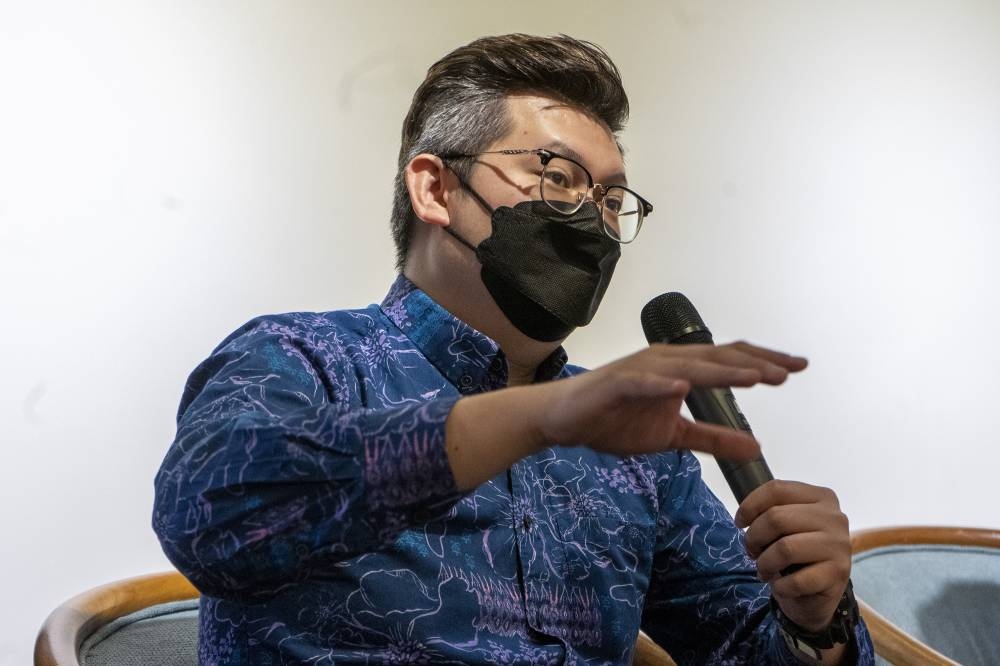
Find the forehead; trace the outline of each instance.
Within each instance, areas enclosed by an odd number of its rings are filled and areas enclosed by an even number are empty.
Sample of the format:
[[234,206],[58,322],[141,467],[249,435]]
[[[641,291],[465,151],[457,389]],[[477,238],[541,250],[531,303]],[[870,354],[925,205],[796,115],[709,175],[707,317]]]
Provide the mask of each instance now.
[[508,109],[512,126],[511,131],[494,145],[492,149],[519,148],[547,148],[578,160],[588,169],[597,182],[620,182],[624,180],[624,164],[618,144],[610,129],[599,120],[579,109],[552,98],[538,95],[523,94],[508,96]]

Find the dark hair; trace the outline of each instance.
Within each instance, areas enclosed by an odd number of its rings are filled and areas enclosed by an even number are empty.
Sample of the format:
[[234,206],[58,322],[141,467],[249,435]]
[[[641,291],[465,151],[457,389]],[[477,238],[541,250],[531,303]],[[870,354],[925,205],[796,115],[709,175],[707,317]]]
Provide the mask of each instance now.
[[[617,68],[603,49],[591,43],[566,36],[542,37],[523,34],[509,34],[478,39],[453,51],[431,66],[425,79],[416,91],[403,125],[391,220],[393,238],[396,246],[398,269],[403,267],[416,219],[404,180],[405,166],[419,153],[477,153],[511,131],[506,96],[517,93],[530,92],[547,95],[581,110],[606,124],[615,135],[622,130],[628,116],[628,100]],[[456,163],[455,168],[466,178],[471,164]]]

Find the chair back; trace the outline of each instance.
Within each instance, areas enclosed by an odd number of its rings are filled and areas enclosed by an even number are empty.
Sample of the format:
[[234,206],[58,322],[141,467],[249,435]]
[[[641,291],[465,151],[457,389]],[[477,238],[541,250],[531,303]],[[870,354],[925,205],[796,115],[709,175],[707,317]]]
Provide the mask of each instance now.
[[96,588],[71,599],[53,611],[45,622],[36,640],[34,662],[36,666],[116,666],[152,664],[167,666],[195,666],[197,662],[198,592],[179,572],[169,572],[122,580]]
[[949,527],[898,527],[861,531],[852,535],[853,557],[852,578],[863,616],[870,629],[877,653],[883,659],[896,664],[1000,664],[1000,531]]

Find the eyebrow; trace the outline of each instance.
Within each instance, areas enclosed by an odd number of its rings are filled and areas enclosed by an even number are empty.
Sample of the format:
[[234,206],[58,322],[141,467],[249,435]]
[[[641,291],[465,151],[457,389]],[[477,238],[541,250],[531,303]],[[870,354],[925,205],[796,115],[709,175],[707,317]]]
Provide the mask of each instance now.
[[[546,144],[543,148],[559,154],[565,157],[569,157],[582,165],[585,161],[582,155],[566,144],[559,140],[555,140]],[[616,172],[608,177],[608,182],[599,183],[605,185],[628,185],[627,177],[624,172]]]

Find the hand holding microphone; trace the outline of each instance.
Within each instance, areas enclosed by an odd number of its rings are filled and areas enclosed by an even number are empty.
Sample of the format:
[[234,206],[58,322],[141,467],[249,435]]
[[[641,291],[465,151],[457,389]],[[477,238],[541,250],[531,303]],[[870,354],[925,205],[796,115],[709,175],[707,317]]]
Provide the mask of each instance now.
[[[716,456],[717,463],[740,506],[735,518],[737,526],[747,527],[747,552],[756,560],[760,577],[771,584],[772,591],[783,612],[799,626],[818,632],[826,629],[849,580],[851,555],[847,517],[841,512],[837,496],[832,490],[795,482],[775,481],[762,455],[746,461]],[[641,320],[648,343],[673,345],[714,345],[712,335],[695,308],[684,295],[674,292],[655,297],[642,309]],[[696,421],[709,423],[752,434],[749,423],[739,408],[730,388],[693,386],[684,399]]]

